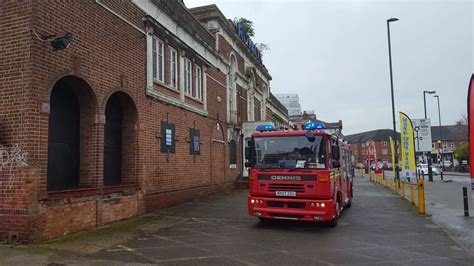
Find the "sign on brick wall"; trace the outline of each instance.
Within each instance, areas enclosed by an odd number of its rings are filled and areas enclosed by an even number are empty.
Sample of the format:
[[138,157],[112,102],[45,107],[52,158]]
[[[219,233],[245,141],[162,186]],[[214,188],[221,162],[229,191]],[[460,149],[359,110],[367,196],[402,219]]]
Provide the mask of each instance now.
[[160,125],[161,125],[161,152],[166,153],[175,153],[175,133],[176,131],[175,124],[169,123],[165,121],[162,121]]
[[190,155],[200,155],[200,130],[192,128],[190,128],[189,131],[189,149]]

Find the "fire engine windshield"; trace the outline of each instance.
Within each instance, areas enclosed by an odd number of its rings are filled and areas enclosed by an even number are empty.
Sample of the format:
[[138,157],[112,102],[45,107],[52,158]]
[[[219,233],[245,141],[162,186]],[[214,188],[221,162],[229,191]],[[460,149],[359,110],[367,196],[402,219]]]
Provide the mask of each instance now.
[[285,168],[289,169],[300,168],[315,168],[322,169],[326,168],[326,150],[323,144],[323,136],[315,136],[314,142],[312,142],[305,136],[279,136],[277,137],[258,137],[254,138],[254,153],[252,163],[254,168]]

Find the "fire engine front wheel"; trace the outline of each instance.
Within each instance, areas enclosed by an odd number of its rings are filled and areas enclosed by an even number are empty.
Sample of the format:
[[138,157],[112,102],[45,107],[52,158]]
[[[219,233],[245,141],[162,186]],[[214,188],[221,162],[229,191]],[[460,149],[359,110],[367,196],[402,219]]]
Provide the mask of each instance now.
[[327,223],[328,227],[332,227],[332,228],[337,226],[339,217],[340,217],[340,208],[339,201],[337,201],[336,204],[336,208],[335,212],[336,214],[334,218],[330,221]]

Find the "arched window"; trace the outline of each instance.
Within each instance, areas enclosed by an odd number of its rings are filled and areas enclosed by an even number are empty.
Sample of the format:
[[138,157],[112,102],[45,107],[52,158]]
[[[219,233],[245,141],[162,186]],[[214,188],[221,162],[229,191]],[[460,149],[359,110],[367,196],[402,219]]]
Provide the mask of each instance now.
[[48,191],[55,191],[79,188],[81,186],[93,186],[93,182],[89,177],[93,174],[88,170],[94,167],[89,163],[92,159],[92,152],[89,148],[92,140],[92,126],[94,122],[94,116],[96,104],[95,97],[91,88],[85,81],[78,77],[74,76],[66,76],[57,81],[52,90],[50,98],[50,109],[48,135],[48,155],[47,178],[47,187]]
[[130,184],[136,182],[136,168],[135,159],[137,155],[136,130],[135,128],[137,121],[137,111],[134,103],[130,96],[123,92],[115,92],[109,98],[107,102],[105,112],[106,118],[105,129],[104,152],[104,186],[113,186],[123,184]]

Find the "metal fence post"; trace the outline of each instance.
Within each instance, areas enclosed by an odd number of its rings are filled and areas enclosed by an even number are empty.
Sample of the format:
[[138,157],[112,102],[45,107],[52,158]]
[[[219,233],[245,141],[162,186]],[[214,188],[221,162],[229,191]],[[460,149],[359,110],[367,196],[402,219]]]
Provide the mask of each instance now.
[[402,197],[405,198],[406,196],[406,182],[402,181]]
[[467,187],[463,187],[463,193],[464,209],[464,215],[465,217],[469,217],[469,213],[468,198]]
[[418,179],[418,197],[419,209],[419,213],[420,215],[424,215],[425,213],[425,205],[424,188],[424,179]]

